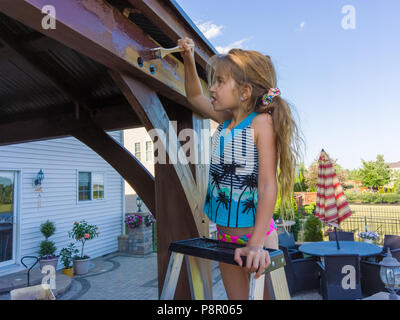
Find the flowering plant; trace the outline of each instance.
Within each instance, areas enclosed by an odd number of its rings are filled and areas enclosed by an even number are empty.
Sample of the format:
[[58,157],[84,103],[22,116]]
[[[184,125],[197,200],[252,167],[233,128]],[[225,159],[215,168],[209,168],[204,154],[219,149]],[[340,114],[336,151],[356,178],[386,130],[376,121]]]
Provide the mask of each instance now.
[[142,222],[143,219],[142,218],[140,215],[132,214],[133,215],[128,215],[125,220],[125,222],[128,228],[133,229],[139,227]]
[[358,233],[358,236],[363,239],[378,240],[379,238],[379,236],[377,232],[373,231],[366,231]]
[[66,269],[71,268],[72,263],[72,259],[73,255],[74,254],[78,253],[78,251],[75,247],[75,245],[74,243],[70,243],[68,246],[68,247],[63,248],[60,252],[61,259],[63,262],[64,266]]
[[149,227],[156,221],[152,214],[150,212],[146,217],[145,215],[144,222],[147,227]]
[[79,222],[74,222],[73,228],[71,232],[69,232],[69,236],[74,239],[81,242],[82,244],[81,254],[74,257],[74,259],[86,259],[90,257],[84,254],[83,255],[85,242],[94,238],[95,237],[99,236],[100,232],[97,231],[98,227],[94,225],[90,225],[84,220],[83,220],[78,223]]

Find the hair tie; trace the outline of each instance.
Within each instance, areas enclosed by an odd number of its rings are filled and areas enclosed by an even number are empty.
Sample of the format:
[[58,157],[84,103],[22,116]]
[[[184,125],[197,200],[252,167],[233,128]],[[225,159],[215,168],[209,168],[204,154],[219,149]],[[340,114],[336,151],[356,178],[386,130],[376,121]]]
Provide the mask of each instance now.
[[268,92],[263,95],[262,100],[263,105],[266,106],[270,104],[271,103],[273,98],[280,95],[281,93],[280,89],[276,88],[271,88]]

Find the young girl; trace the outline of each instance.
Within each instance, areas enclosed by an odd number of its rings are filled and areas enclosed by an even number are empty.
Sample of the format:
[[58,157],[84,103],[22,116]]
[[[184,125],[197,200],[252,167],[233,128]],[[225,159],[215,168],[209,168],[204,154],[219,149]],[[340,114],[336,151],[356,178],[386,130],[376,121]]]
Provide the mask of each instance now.
[[[280,91],[276,86],[276,75],[270,57],[255,51],[233,49],[227,54],[215,55],[210,59],[207,72],[211,100],[203,94],[195,64],[193,40],[188,38],[178,39],[178,45],[186,50],[180,54],[184,58],[185,72],[185,87],[188,100],[198,112],[220,123],[213,136],[208,188],[203,210],[210,220],[216,223],[219,240],[247,245],[235,250],[235,260],[239,266],[223,263],[219,263],[223,283],[229,299],[248,299],[250,273],[257,272],[255,278],[259,277],[270,264],[269,252],[262,247],[278,249],[278,237],[273,217],[278,190],[278,181],[281,200],[281,211],[290,209],[296,167],[299,155],[299,132],[288,105],[280,96]],[[269,299],[267,283],[265,281],[264,299]],[[246,256],[246,266],[242,266],[241,256]],[[281,171],[277,177],[278,164]]]

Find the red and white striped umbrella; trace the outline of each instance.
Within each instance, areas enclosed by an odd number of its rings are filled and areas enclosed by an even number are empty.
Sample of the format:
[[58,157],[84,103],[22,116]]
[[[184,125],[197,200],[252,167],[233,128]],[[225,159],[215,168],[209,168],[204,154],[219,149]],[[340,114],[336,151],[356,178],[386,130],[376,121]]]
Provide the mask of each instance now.
[[341,222],[352,214],[352,212],[349,206],[340,183],[336,174],[333,164],[331,160],[324,150],[322,150],[318,162],[319,162],[318,173],[317,196],[316,215],[322,222],[333,226],[338,227]]

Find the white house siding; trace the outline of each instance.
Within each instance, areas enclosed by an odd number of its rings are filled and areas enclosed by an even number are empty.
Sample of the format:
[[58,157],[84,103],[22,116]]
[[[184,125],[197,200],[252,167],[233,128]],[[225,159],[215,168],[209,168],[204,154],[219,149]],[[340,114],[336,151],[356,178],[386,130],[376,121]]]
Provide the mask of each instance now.
[[[39,229],[41,224],[48,219],[54,222],[56,227],[56,233],[49,239],[55,241],[57,248],[57,253],[70,242],[75,241],[68,237],[68,233],[72,228],[74,222],[84,219],[90,224],[97,224],[100,233],[99,237],[89,241],[85,245],[85,253],[93,258],[119,250],[117,237],[122,233],[122,224],[124,213],[124,181],[116,171],[104,160],[91,149],[73,137],[12,145],[0,147],[0,170],[19,170],[19,197],[17,213],[17,245],[16,263],[20,264],[21,257],[28,255],[37,255],[40,241],[44,239]],[[104,173],[104,185],[105,200],[78,202],[78,171],[95,171]],[[42,186],[41,207],[38,207],[38,196],[32,184],[33,179],[41,168],[45,176]],[[123,137],[122,130],[108,133],[117,141],[123,144]],[[60,260],[59,268],[63,266]]]

